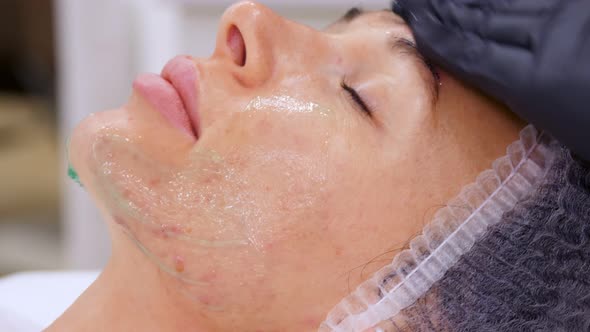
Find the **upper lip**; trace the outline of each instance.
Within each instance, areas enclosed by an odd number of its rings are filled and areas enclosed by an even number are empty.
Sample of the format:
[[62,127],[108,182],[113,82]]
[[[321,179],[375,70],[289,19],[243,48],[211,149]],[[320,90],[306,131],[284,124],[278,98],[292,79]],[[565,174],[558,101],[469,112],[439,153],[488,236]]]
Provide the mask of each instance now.
[[197,88],[198,78],[197,67],[190,56],[178,55],[167,63],[162,71],[161,76],[172,84],[172,85],[177,91],[183,103],[185,110],[190,118],[194,133],[197,138],[199,138],[201,133],[198,110],[198,93]]

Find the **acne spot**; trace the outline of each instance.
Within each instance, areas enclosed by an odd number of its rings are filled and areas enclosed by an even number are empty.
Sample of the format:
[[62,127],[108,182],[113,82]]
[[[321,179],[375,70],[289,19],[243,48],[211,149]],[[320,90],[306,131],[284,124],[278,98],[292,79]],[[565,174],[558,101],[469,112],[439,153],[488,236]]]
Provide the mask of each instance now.
[[161,179],[159,178],[155,178],[151,179],[148,183],[152,188],[159,185],[161,183]]
[[178,255],[174,257],[174,267],[176,271],[176,272],[180,273],[184,272],[185,268],[185,264],[184,259],[180,256]]
[[212,175],[207,175],[202,181],[204,185],[208,185],[213,183],[214,181],[219,180],[219,178]]
[[126,222],[122,217],[118,216],[113,216],[113,221],[117,224],[124,226],[126,226]]
[[122,195],[125,199],[129,199],[130,198],[132,193],[131,192],[129,189],[125,189],[124,191],[123,189]]
[[210,296],[204,295],[202,295],[198,297],[198,299],[202,304],[206,305],[210,305],[212,304],[212,300]]
[[321,319],[319,319],[316,317],[308,317],[303,320],[303,326],[305,326],[307,328],[315,328],[320,325],[321,321]]
[[112,216],[113,220],[116,224],[120,226],[125,230],[129,231],[130,229],[129,222],[125,219],[119,216]]
[[160,226],[155,228],[153,231],[154,235],[163,238],[168,238],[175,235],[179,235],[184,232],[184,230],[182,226],[177,224],[161,224]]

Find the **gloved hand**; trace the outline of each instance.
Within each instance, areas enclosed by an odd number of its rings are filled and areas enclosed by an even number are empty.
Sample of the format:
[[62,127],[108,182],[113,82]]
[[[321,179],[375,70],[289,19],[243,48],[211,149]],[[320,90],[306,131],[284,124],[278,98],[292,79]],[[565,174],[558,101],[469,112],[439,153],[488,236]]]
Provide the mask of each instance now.
[[590,0],[399,0],[392,5],[393,11],[404,18],[414,32],[417,45],[423,55],[449,72],[503,102],[525,120],[550,133],[583,159],[590,160]]

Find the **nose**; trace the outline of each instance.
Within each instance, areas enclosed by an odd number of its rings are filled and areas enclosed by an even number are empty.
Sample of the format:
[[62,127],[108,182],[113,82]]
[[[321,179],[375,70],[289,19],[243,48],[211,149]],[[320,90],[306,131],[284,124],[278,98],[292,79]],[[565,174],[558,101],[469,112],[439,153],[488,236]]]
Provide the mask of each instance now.
[[289,22],[263,5],[249,1],[245,1],[236,4],[227,9],[222,17],[217,38],[216,49],[214,55],[226,61],[229,69],[239,82],[245,86],[250,86],[262,84],[270,78],[277,65],[277,58],[284,50],[285,40],[281,41],[279,36],[288,36],[292,31],[294,23]]

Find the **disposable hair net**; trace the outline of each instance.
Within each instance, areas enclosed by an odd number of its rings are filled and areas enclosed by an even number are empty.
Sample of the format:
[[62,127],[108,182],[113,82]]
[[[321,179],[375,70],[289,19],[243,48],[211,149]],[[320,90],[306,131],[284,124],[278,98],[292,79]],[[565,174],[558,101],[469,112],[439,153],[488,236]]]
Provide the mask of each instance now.
[[571,331],[590,331],[590,242],[590,176],[587,169],[572,159],[569,153],[548,135],[528,126],[520,134],[520,139],[508,147],[507,155],[495,161],[492,168],[480,174],[475,183],[465,187],[460,194],[435,214],[433,220],[423,229],[423,233],[412,240],[408,248],[397,255],[391,263],[380,270],[334,307],[320,327],[319,331]]

